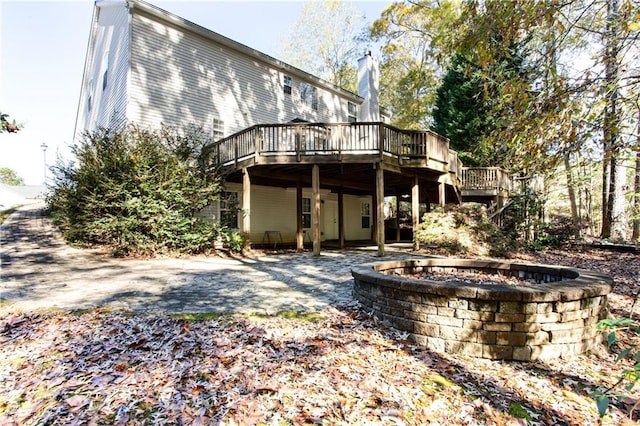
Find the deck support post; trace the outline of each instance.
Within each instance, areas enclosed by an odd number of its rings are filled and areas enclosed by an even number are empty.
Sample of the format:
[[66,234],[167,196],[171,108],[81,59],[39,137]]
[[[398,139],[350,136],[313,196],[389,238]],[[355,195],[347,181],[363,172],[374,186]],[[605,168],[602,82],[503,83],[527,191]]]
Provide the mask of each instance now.
[[344,250],[345,246],[345,240],[344,217],[344,192],[341,186],[338,193],[338,222],[339,244],[339,248]]
[[320,238],[321,234],[320,229],[320,211],[321,207],[320,190],[320,180],[319,165],[315,163],[312,168],[312,216],[313,251],[313,256],[320,256]]
[[443,182],[439,182],[438,187],[438,195],[439,203],[440,207],[444,207],[446,203],[446,184]]
[[377,163],[376,174],[376,240],[378,249],[377,252],[377,256],[382,257],[385,253],[385,235],[384,222],[384,170],[381,162]]
[[250,245],[251,219],[251,182],[249,173],[248,168],[243,168],[242,173],[242,233],[246,235],[248,243]]
[[412,191],[412,228],[413,250],[415,251],[419,250],[420,246],[419,241],[417,238],[417,231],[419,224],[419,180],[418,176],[414,176],[413,180]]
[[296,187],[296,241],[297,251],[300,252],[304,251],[304,233],[302,217],[302,194],[303,196],[302,187],[302,182],[297,180]]
[[399,242],[401,241],[400,220],[400,206],[401,196],[397,195],[396,196],[396,241]]

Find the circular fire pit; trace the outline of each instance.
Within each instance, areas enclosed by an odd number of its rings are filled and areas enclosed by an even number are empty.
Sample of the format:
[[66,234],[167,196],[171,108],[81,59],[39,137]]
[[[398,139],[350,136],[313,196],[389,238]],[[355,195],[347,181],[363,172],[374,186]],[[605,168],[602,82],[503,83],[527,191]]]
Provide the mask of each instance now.
[[[597,322],[606,314],[607,296],[612,289],[612,279],[607,275],[591,271],[557,266],[483,260],[439,258],[426,258],[413,260],[381,262],[351,268],[354,279],[354,296],[364,308],[392,327],[407,332],[414,341],[436,351],[461,354],[492,359],[534,360],[573,356],[584,352],[601,343],[601,333],[597,331]],[[500,276],[493,282],[465,282],[468,272]],[[410,276],[428,275],[448,274],[445,281],[414,278]]]

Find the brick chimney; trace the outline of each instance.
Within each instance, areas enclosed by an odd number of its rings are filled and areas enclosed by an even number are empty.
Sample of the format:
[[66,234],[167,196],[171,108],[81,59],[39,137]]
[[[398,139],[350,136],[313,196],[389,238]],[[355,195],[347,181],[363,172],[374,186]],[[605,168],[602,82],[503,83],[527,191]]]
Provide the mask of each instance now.
[[358,95],[365,99],[360,107],[358,117],[358,122],[377,122],[381,120],[380,116],[379,99],[379,66],[377,61],[371,55],[370,51],[363,57],[358,60]]

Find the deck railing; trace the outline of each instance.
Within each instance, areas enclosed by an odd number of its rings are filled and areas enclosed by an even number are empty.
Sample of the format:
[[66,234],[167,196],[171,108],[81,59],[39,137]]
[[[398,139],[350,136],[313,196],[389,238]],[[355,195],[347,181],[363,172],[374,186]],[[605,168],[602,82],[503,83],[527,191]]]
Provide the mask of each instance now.
[[[428,159],[452,166],[452,157],[448,139],[429,131],[418,131],[402,130],[383,123],[292,123],[290,124],[278,124],[256,125],[214,143],[207,148],[211,154],[213,161],[222,166],[232,165],[251,156],[294,155],[299,158],[304,155],[326,155],[367,154],[393,155],[398,157],[400,161],[408,159]],[[456,168],[460,166],[457,154],[453,162]]]
[[505,171],[498,167],[472,167],[468,168],[462,168],[462,186],[463,190],[486,190],[509,191],[511,190],[511,176]]

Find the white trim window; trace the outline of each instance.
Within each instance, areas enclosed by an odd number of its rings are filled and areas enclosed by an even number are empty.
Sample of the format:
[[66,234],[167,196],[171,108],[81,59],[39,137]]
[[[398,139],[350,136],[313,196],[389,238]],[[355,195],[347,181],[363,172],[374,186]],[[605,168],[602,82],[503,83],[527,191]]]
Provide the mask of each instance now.
[[289,76],[285,75],[283,78],[283,88],[284,94],[286,94],[291,95],[292,91],[292,78]]
[[316,87],[312,85],[305,82],[301,82],[299,87],[301,103],[310,107],[317,112],[318,108],[318,91]]
[[361,226],[363,229],[367,229],[371,227],[371,216],[370,203],[366,202],[362,202],[364,203],[361,203]]
[[224,121],[217,117],[214,117],[212,123],[212,135],[213,141],[217,141],[223,138],[224,138],[225,132],[224,126]]
[[94,83],[94,81],[92,78],[89,82],[88,87],[87,107],[87,111],[90,113],[93,107]]
[[220,194],[219,203],[219,210],[220,224],[224,227],[232,229],[238,228],[239,202],[238,192],[230,191],[224,191]]
[[348,101],[347,104],[347,112],[348,122],[352,122],[352,123],[357,121],[357,107],[355,103]]
[[109,60],[109,51],[107,51],[104,56],[103,61],[104,67],[104,71],[102,77],[102,91],[106,90],[108,83]]
[[302,198],[302,227],[305,228],[311,228],[311,198]]

